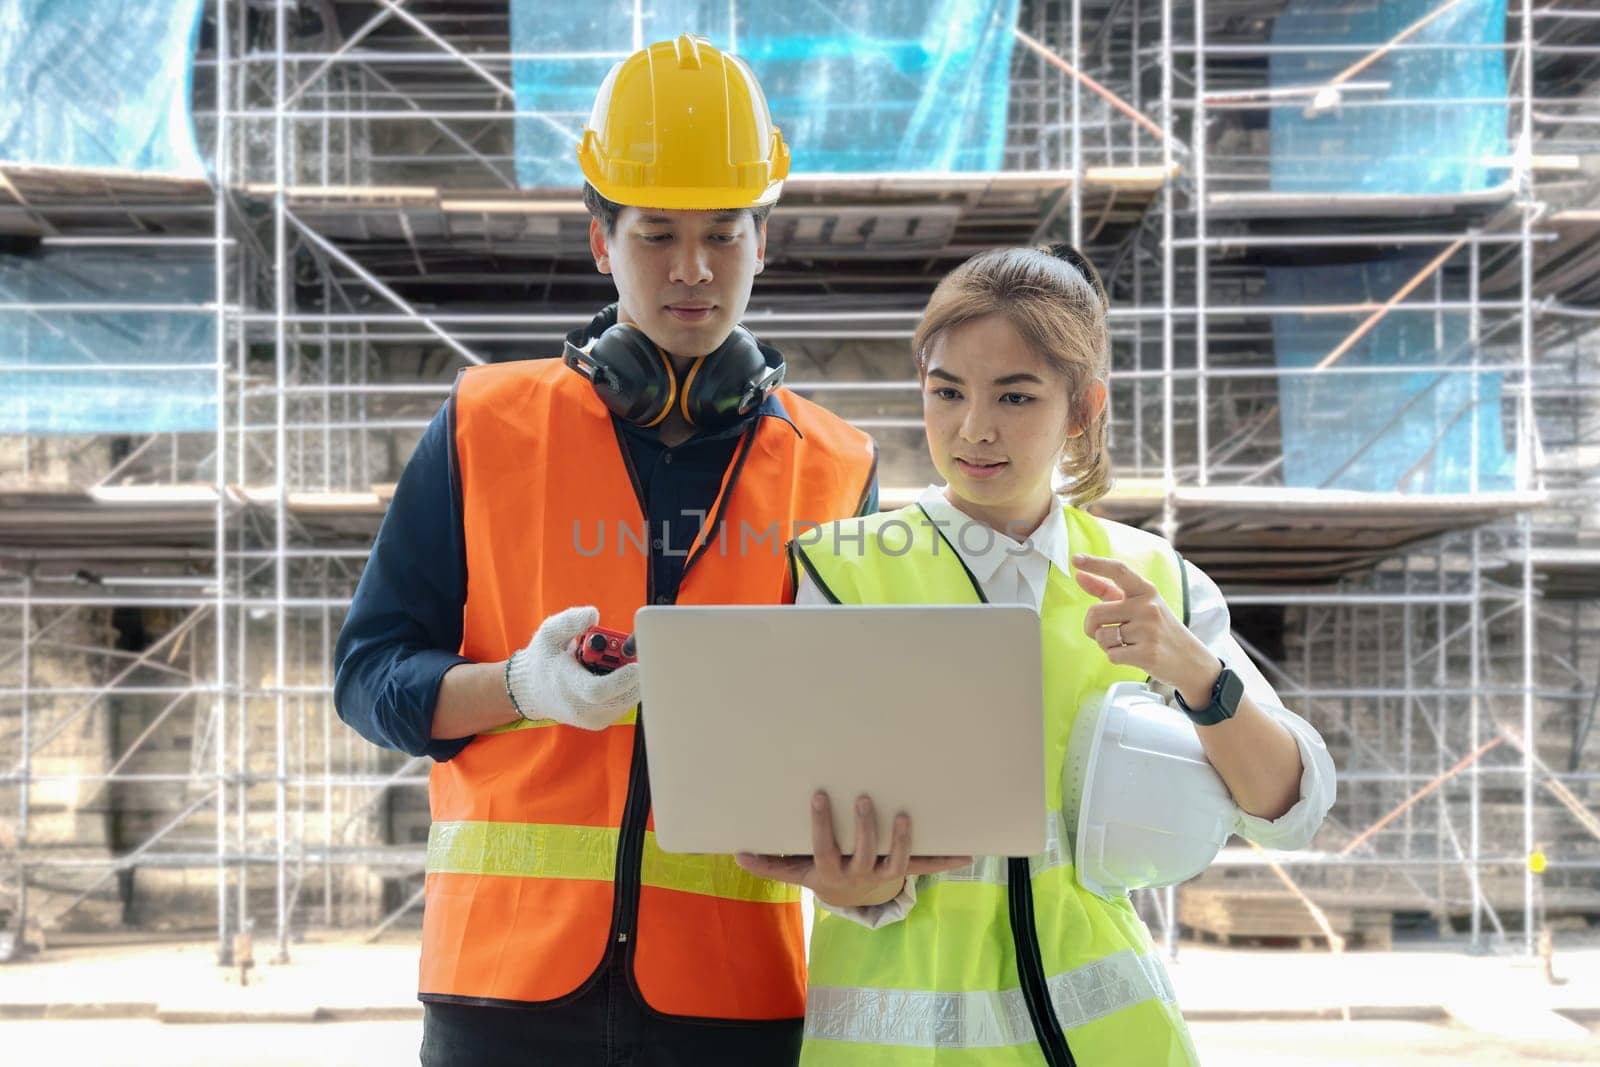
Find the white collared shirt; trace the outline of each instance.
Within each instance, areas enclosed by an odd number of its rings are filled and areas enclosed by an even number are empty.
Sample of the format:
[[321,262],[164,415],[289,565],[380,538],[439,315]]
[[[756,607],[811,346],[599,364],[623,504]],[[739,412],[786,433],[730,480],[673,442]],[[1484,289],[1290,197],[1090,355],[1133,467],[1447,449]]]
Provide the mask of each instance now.
[[[1190,608],[1188,628],[1240,679],[1255,705],[1285,726],[1296,741],[1302,764],[1299,801],[1275,821],[1239,812],[1234,832],[1269,849],[1292,850],[1307,846],[1335,801],[1335,769],[1321,736],[1310,723],[1286,709],[1274,690],[1232,635],[1228,609],[1219,589],[1199,568],[1185,562]],[[955,550],[991,604],[1022,604],[1041,612],[1051,566],[1070,576],[1071,549],[1064,511],[1053,507],[1041,525],[1021,543],[968,517],[949,502],[940,487],[930,486],[917,501]],[[824,908],[874,928],[902,919],[915,899],[915,879],[910,879],[900,897],[874,908]],[[807,574],[802,573],[796,592],[796,605],[824,605],[830,602]]]

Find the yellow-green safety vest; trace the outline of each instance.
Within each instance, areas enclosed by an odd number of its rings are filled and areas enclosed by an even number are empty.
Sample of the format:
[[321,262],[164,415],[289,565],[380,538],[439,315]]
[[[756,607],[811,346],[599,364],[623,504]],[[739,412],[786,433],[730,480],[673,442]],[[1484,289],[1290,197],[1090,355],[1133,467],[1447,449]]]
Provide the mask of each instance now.
[[[1054,1063],[1036,1037],[1035,1020],[1068,1045],[1079,1067],[1191,1065],[1199,1061],[1168,977],[1144,925],[1125,894],[1109,901],[1083,888],[1075,878],[1069,836],[1061,814],[1063,763],[1077,709],[1118,681],[1145,679],[1143,671],[1113,665],[1083,630],[1086,611],[1097,601],[1052,565],[1041,613],[1047,800],[1050,830],[1045,853],[1026,858],[983,857],[967,868],[916,879],[917,902],[904,920],[875,930],[819,910],[811,943],[803,1065],[898,1067],[1006,1067]],[[829,600],[842,605],[979,603],[985,596],[944,533],[916,506],[811,530],[790,547],[792,562],[811,577]],[[1119,559],[1152,582],[1175,613],[1184,607],[1183,563],[1170,544],[1155,535],[1065,507],[1071,550]]]

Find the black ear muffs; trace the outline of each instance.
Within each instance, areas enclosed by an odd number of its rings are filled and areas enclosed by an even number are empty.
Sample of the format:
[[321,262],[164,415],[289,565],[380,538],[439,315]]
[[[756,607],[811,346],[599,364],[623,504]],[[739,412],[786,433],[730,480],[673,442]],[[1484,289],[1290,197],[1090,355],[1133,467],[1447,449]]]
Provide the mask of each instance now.
[[621,419],[643,427],[655,427],[666,418],[677,399],[678,385],[670,359],[640,330],[626,323],[609,327],[584,350],[567,341],[564,347],[564,362],[590,382],[596,393],[611,412]]
[[716,350],[693,364],[679,391],[679,409],[686,421],[697,428],[716,429],[728,426],[754,411],[784,380],[786,366],[780,361],[771,364],[753,335],[742,327],[737,326]]
[[619,323],[606,330],[584,350],[567,341],[564,359],[567,365],[589,380],[608,409],[623,420],[646,428],[659,425],[675,405],[689,425],[706,430],[722,429],[754,411],[783,381],[786,367],[780,359],[771,363],[752,334],[738,325],[715,351],[696,361],[680,385],[668,356],[637,327]]

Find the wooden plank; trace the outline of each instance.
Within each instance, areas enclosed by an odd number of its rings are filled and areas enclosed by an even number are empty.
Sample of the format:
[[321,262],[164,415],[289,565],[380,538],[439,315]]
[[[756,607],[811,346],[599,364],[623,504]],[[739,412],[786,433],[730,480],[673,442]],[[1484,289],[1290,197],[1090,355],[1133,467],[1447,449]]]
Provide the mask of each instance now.
[[[1306,942],[1326,943],[1326,935],[1302,903],[1288,893],[1269,889],[1225,890],[1186,888],[1179,893],[1179,925],[1196,934],[1230,944],[1265,941],[1299,944]],[[1389,947],[1394,909],[1373,900],[1369,904],[1325,897],[1317,902],[1332,929],[1349,943],[1370,947]]]

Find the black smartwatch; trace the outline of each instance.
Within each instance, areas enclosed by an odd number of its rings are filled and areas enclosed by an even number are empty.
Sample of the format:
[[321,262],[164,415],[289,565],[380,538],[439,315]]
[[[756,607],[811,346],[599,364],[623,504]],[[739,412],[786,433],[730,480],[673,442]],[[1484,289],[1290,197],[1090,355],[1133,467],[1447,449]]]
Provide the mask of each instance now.
[[1230,719],[1236,713],[1244,691],[1243,681],[1232,671],[1224,666],[1212,689],[1209,703],[1202,708],[1192,708],[1184,701],[1181,692],[1175,690],[1174,694],[1178,704],[1196,726],[1209,726]]

